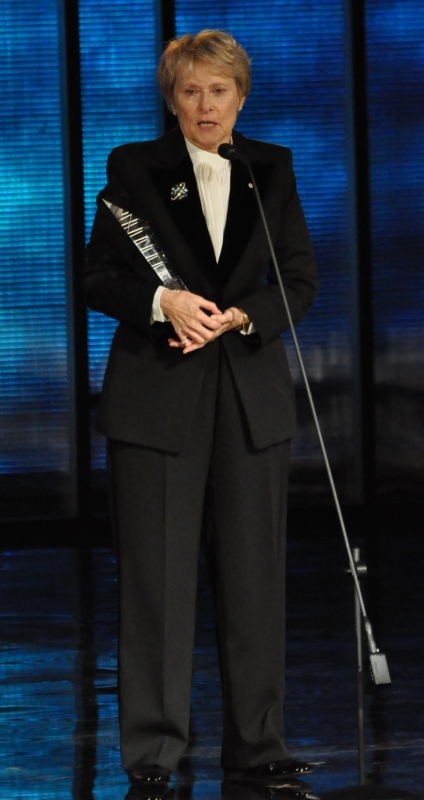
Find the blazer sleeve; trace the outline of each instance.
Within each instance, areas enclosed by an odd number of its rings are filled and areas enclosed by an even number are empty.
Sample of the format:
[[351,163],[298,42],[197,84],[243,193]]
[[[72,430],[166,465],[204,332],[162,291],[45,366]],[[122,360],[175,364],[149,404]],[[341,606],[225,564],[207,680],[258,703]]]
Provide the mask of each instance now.
[[[291,151],[289,157],[286,185],[284,189],[285,196],[274,245],[278,266],[286,294],[289,308],[295,325],[304,317],[314,301],[318,290],[318,282],[314,254],[307,225],[296,188],[296,181],[292,166]],[[290,326],[273,265],[271,261],[267,273],[267,280],[262,287],[252,293],[240,298],[239,303],[253,322],[262,344],[267,344],[280,336]]]
[[[150,320],[153,298],[160,281],[149,267],[143,272],[135,267],[130,258],[125,257],[126,234],[103,202],[103,198],[107,198],[123,208],[131,208],[131,199],[125,187],[125,179],[122,174],[119,148],[112,151],[108,159],[107,168],[108,183],[98,196],[97,201],[98,206],[90,238],[86,251],[86,260],[83,279],[87,305],[91,308],[124,323],[143,329],[145,333],[151,334]],[[134,247],[128,240],[130,247]]]

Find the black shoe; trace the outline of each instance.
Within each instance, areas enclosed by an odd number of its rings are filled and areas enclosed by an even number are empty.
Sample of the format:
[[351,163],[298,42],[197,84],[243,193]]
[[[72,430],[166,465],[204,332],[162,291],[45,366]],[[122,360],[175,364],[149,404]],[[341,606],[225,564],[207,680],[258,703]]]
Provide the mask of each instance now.
[[293,778],[299,778],[308,776],[313,773],[313,768],[307,763],[291,758],[280,761],[271,762],[254,767],[244,769],[224,770],[226,780],[235,781],[245,781],[269,786],[274,785],[282,780]]
[[171,777],[171,772],[167,769],[158,765],[138,765],[128,772],[128,776],[130,783],[134,786],[150,786],[156,789],[160,786],[167,786]]

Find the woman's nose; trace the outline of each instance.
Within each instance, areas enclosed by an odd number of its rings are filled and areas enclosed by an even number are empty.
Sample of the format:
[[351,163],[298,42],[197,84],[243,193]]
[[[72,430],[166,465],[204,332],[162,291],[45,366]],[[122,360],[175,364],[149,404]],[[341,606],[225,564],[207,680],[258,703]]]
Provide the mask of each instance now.
[[210,93],[205,92],[201,94],[199,100],[199,106],[202,111],[206,111],[210,110],[213,106],[212,99],[209,94]]

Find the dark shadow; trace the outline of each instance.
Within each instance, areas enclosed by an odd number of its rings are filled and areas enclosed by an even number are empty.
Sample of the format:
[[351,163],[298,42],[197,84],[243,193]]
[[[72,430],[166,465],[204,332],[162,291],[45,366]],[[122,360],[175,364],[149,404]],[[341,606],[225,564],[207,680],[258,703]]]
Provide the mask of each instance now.
[[128,791],[125,796],[124,800],[172,800],[175,798],[176,794],[174,789],[168,786],[164,786],[154,789],[148,786],[144,787],[138,787],[132,786]]
[[305,796],[312,797],[312,787],[304,781],[290,781],[292,788],[276,787],[261,785],[256,785],[246,782],[240,783],[229,781],[223,781],[221,785],[221,794],[222,800],[294,800]]
[[193,794],[193,785],[196,779],[192,767],[190,752],[194,746],[196,737],[194,732],[192,710],[190,714],[189,731],[188,752],[183,755],[180,760],[178,766],[178,774],[182,780],[182,782],[177,788],[177,794],[178,800],[192,800]]

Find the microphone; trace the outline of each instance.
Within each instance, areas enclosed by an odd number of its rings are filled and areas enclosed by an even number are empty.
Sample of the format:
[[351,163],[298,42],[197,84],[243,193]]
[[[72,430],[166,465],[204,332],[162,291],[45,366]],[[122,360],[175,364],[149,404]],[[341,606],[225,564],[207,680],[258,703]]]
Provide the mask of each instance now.
[[240,160],[246,163],[245,157],[240,153],[237,150],[232,144],[221,144],[218,148],[218,153],[221,157],[231,161]]

